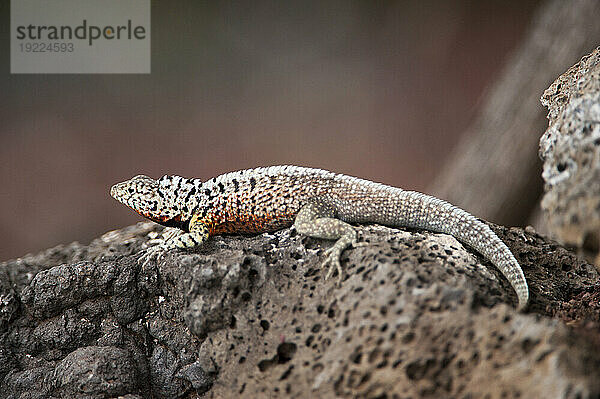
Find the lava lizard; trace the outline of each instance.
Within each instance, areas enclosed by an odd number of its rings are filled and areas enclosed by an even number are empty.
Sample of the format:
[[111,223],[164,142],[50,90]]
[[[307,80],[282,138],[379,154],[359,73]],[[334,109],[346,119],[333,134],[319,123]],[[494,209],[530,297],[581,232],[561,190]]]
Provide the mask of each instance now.
[[293,225],[299,233],[313,237],[338,241],[326,252],[325,264],[330,266],[326,279],[337,269],[341,279],[342,272],[340,258],[342,251],[357,241],[357,231],[348,223],[376,223],[390,226],[419,228],[449,234],[480,252],[498,268],[511,284],[518,296],[518,310],[526,308],[529,295],[528,286],[521,267],[509,249],[486,224],[467,212],[435,197],[321,169],[293,166],[270,166],[227,173],[206,181],[166,175],[156,180],[141,174],[111,187],[111,196],[143,216],[163,225],[179,229],[169,234],[157,245],[150,248],[143,257],[146,262],[154,256],[175,248],[191,248],[201,245],[209,236],[227,233],[258,233],[278,230]]

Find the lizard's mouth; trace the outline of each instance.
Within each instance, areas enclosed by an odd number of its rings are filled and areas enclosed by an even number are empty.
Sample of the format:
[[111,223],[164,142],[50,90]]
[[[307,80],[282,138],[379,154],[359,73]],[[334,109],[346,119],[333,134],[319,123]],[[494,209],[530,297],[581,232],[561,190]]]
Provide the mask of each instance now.
[[189,232],[189,221],[185,222],[182,219],[181,214],[170,218],[166,216],[155,217],[151,217],[144,215],[146,217],[150,219],[155,222],[167,227],[173,227]]
[[118,196],[119,190],[119,184],[124,184],[122,183],[117,183],[111,187],[110,192],[111,197],[115,198],[115,199],[119,200]]

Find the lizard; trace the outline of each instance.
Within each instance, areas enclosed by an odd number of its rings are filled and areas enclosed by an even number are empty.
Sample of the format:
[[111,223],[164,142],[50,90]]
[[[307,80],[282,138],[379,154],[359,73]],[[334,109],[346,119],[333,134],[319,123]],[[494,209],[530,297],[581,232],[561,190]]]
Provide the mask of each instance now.
[[144,263],[173,249],[187,249],[202,245],[210,236],[234,233],[257,233],[270,232],[293,226],[298,233],[312,237],[336,241],[325,253],[324,267],[329,265],[326,280],[337,270],[341,282],[342,270],[340,259],[342,252],[352,245],[359,247],[357,231],[352,224],[374,223],[395,227],[418,228],[452,235],[459,241],[472,247],[493,263],[510,283],[518,297],[517,309],[521,311],[527,306],[529,295],[527,281],[519,264],[507,246],[484,222],[465,211],[441,199],[425,194],[321,169],[287,165],[240,170],[223,174],[206,181],[167,174],[156,180],[144,175],[139,175],[111,187],[110,193],[113,198],[154,222],[173,228],[140,258]]

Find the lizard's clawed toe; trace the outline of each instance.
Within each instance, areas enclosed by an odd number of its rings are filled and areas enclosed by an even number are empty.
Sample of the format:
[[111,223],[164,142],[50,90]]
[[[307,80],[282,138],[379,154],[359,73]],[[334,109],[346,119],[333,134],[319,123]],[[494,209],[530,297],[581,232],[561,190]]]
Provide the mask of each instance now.
[[153,246],[142,251],[142,255],[138,259],[138,264],[142,265],[142,267],[146,266],[149,263],[154,261],[159,262],[164,259],[165,255],[168,250],[169,249],[160,244],[159,245]]
[[351,244],[352,247],[355,248],[364,247],[372,245],[371,243],[363,241],[359,242],[360,241],[353,241]]
[[324,268],[328,266],[328,270],[325,276],[325,280],[329,279],[334,273],[336,270],[338,273],[338,283],[341,283],[342,279],[342,269],[340,259],[341,254],[341,250],[334,245],[334,246],[330,248],[325,251],[326,258],[322,265]]

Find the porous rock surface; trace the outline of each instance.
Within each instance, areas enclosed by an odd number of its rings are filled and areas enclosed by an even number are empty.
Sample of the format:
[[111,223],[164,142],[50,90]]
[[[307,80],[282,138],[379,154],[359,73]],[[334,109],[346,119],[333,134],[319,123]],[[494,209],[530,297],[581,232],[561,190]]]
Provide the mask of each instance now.
[[75,243],[0,264],[0,398],[105,398],[342,397],[412,398],[421,397],[512,397],[583,398],[600,396],[600,341],[597,270],[562,248],[528,230],[493,227],[514,252],[530,283],[532,300],[528,313],[520,314],[513,309],[516,298],[507,282],[491,264],[447,235],[360,225],[361,240],[369,243],[343,252],[344,280],[339,286],[336,279],[324,280],[320,266],[330,242],[302,237],[292,229],[250,237],[212,237],[203,248],[192,251],[171,251],[163,260],[141,267],[136,260],[142,244],[160,228],[149,222],[105,234],[87,246]]
[[548,108],[549,127],[540,139],[540,156],[544,163],[542,176],[545,183],[545,193],[541,205],[546,217],[549,231],[563,242],[581,247],[587,240],[591,249],[597,252],[600,234],[600,46],[558,78],[544,93],[541,99],[543,105]]

